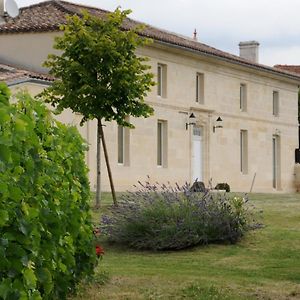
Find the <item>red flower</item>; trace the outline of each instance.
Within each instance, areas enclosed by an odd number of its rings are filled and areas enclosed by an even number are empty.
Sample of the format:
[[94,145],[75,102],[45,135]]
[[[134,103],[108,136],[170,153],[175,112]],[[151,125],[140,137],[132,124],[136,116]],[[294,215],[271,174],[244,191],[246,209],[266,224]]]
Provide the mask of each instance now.
[[97,257],[99,257],[103,255],[104,255],[104,250],[101,246],[97,245],[96,246],[96,253]]

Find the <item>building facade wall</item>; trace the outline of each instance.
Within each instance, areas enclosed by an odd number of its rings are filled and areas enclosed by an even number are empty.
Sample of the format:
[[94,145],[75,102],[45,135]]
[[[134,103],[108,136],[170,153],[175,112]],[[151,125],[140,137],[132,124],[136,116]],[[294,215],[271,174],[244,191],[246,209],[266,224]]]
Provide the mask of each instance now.
[[[143,181],[147,179],[147,175],[155,181],[181,184],[192,181],[192,173],[193,125],[186,127],[189,114],[193,112],[196,117],[196,125],[202,129],[202,156],[203,180],[207,186],[210,179],[214,185],[219,182],[228,182],[234,191],[249,192],[252,184],[254,192],[294,191],[294,151],[298,146],[297,98],[298,92],[298,83],[284,77],[232,64],[204,56],[155,44],[139,50],[137,54],[149,57],[149,63],[156,76],[158,63],[167,69],[163,84],[166,89],[164,96],[157,96],[157,87],[153,88],[146,100],[155,110],[155,115],[147,119],[130,119],[136,128],[127,131],[127,143],[126,163],[118,164],[117,132],[118,128],[116,123],[105,124],[104,130],[116,189],[120,191],[130,189],[138,180]],[[52,50],[53,33],[45,34],[28,34],[0,36],[0,44],[6,39],[5,50],[0,52],[0,59],[8,63],[15,62],[22,66],[38,71],[44,59]],[[91,188],[95,189],[96,177],[96,121],[91,121],[78,129],[91,146],[87,156],[87,162],[90,169]],[[161,166],[157,166],[157,121],[163,121],[166,127],[165,138],[165,155],[166,163]],[[275,136],[279,138],[280,148],[279,155],[280,179],[275,189],[273,185],[273,144],[272,140]],[[241,130],[247,131],[247,172],[241,173],[241,149],[240,134]],[[21,49],[26,48],[26,43],[43,44],[39,54],[19,50],[11,53],[15,40],[19,43],[20,37],[22,37]],[[204,104],[196,103],[196,73],[203,74]],[[66,110],[58,119],[78,126],[81,117]],[[247,103],[246,111],[240,110],[240,84],[246,85]],[[110,190],[103,154],[102,157],[102,190]],[[273,116],[273,91],[279,93],[279,116]],[[223,120],[223,128],[217,128],[213,133],[213,128],[219,115]]]
[[53,32],[48,33],[35,33],[13,34],[4,34],[0,35],[0,61],[3,63],[9,64],[30,70],[38,72],[43,72],[48,71],[42,65],[47,58],[48,54],[53,53],[58,53],[58,51],[53,49],[54,37],[61,33]]

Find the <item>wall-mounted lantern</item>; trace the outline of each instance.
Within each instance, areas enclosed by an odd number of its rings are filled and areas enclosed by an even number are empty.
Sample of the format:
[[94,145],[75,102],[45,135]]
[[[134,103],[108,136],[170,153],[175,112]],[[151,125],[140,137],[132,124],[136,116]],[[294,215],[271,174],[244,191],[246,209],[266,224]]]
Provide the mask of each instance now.
[[215,122],[215,125],[213,127],[213,131],[215,134],[215,130],[218,128],[223,128],[223,121],[221,117],[219,116]]
[[188,120],[188,123],[186,123],[186,130],[188,130],[188,126],[197,124],[195,122],[195,120],[196,118],[194,114],[192,113],[191,113]]

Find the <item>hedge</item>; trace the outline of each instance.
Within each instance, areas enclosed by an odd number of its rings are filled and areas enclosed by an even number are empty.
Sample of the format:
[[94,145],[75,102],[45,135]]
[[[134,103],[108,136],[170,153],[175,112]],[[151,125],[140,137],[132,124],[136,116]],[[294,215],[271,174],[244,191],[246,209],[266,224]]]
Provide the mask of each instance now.
[[73,290],[77,282],[93,273],[96,256],[93,241],[91,218],[89,211],[90,191],[84,157],[87,147],[76,128],[63,125],[52,118],[51,113],[44,104],[33,99],[26,93],[19,94],[17,103],[9,104],[9,91],[5,84],[0,83],[0,262],[0,299],[65,299],[68,293]]

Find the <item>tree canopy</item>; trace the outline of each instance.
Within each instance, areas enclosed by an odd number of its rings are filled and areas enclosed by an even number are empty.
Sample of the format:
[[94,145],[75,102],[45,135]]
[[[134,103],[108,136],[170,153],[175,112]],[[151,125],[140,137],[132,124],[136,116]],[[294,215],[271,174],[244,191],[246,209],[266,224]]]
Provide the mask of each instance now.
[[50,73],[58,79],[44,93],[46,100],[56,106],[60,110],[67,108],[83,115],[82,124],[89,119],[95,119],[109,121],[115,120],[119,125],[133,127],[125,118],[130,115],[136,117],[147,117],[153,114],[153,109],[144,102],[144,98],[154,84],[153,79],[153,74],[149,72],[150,66],[146,65],[147,58],[138,56],[135,52],[137,48],[146,44],[150,41],[138,35],[139,28],[124,30],[122,24],[131,10],[122,11],[117,9],[112,13],[108,13],[103,19],[83,11],[81,16],[67,16],[67,24],[62,26],[64,34],[56,38],[54,48],[62,51],[61,55],[50,55],[44,65],[50,69]]

